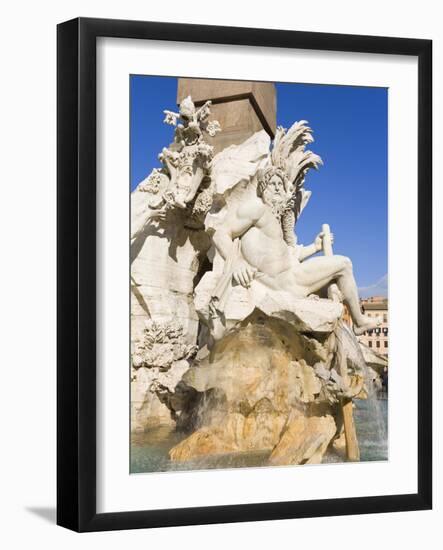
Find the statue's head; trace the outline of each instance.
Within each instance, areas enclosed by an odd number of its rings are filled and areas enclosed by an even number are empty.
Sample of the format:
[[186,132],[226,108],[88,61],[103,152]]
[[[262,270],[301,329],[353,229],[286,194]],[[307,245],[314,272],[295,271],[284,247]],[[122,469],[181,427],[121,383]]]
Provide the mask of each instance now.
[[179,110],[180,116],[184,121],[188,121],[192,120],[193,116],[194,116],[196,111],[195,106],[190,96],[185,97],[180,104]]
[[258,177],[257,193],[260,198],[274,210],[279,211],[288,202],[289,182],[287,176],[282,169],[275,167],[270,167],[260,173]]

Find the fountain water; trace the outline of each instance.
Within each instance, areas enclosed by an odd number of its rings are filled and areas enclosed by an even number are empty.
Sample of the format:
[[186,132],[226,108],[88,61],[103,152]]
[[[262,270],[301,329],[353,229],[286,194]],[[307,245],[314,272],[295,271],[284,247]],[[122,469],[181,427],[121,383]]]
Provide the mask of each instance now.
[[361,454],[361,460],[386,460],[388,455],[387,442],[387,400],[379,400],[377,394],[377,388],[373,378],[373,372],[367,364],[363,355],[361,346],[352,330],[341,321],[337,327],[337,332],[347,353],[348,362],[352,363],[355,370],[363,373],[364,379],[364,394],[365,399],[358,398],[354,400],[355,407],[354,411],[358,438]]

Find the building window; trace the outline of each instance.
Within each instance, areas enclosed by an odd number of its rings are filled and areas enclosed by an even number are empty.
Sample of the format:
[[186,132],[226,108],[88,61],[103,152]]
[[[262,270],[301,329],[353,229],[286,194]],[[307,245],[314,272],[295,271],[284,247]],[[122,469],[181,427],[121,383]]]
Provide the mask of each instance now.
[[386,324],[387,322],[387,314],[384,314],[383,316],[383,320]]
[[368,344],[371,349],[372,347],[372,341],[369,341]]
[[388,341],[386,341],[388,340],[384,341],[384,347],[387,348],[388,346]]
[[376,342],[376,347],[379,348],[380,348],[380,342],[378,339]]

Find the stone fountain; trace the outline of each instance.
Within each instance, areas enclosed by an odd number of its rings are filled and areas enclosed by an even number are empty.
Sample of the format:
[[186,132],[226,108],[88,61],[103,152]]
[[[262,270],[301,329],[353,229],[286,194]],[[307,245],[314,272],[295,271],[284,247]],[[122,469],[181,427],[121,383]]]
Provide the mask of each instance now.
[[[333,235],[325,224],[312,244],[299,245],[294,229],[312,194],[305,187],[306,174],[322,164],[320,157],[306,148],[314,139],[306,121],[295,122],[289,129],[278,127],[272,144],[269,132],[261,129],[240,142],[215,153],[210,141],[221,130],[219,122],[211,120],[211,101],[206,101],[198,108],[189,96],[181,101],[179,112],[165,111],[165,122],[175,127],[174,142],[159,153],[160,165],[132,193],[131,257],[132,312],[131,323],[132,350],[131,427],[134,432],[166,424],[183,433],[183,439],[168,452],[171,461],[186,461],[230,453],[267,452],[269,465],[320,463],[329,448],[344,446],[348,460],[359,460],[359,448],[353,417],[353,399],[366,398],[367,359],[371,354],[361,348],[356,336],[378,324],[379,320],[362,315],[350,259],[332,254]],[[352,319],[352,327],[343,321],[344,303]]]

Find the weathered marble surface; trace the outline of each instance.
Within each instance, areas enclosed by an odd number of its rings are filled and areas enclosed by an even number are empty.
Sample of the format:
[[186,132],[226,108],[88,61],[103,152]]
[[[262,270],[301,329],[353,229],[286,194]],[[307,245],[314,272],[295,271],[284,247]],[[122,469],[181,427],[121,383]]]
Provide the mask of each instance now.
[[140,340],[145,321],[151,318],[155,320],[168,320],[172,313],[182,323],[189,338],[189,342],[194,342],[198,331],[198,321],[193,302],[193,289],[211,242],[204,231],[184,228],[181,213],[170,213],[168,217],[169,224],[155,221],[149,224],[135,241],[132,246],[133,259],[131,265],[131,337],[133,342]]
[[175,425],[174,413],[169,405],[169,398],[174,392],[184,373],[188,370],[192,360],[197,351],[197,346],[186,341],[188,336],[179,320],[157,321],[151,319],[145,321],[142,336],[135,344],[132,354],[131,401],[131,431],[139,431],[160,425]]
[[205,136],[214,135],[219,129],[217,121],[209,121],[209,102],[196,109],[190,97],[185,97],[180,106],[180,112],[165,111],[165,122],[175,127],[174,142],[167,148],[163,148],[159,156],[161,167],[155,168],[149,176],[138,185],[131,196],[131,338],[133,365],[137,370],[133,375],[131,398],[133,411],[131,429],[137,430],[172,422],[171,412],[164,402],[163,387],[172,392],[182,376],[185,363],[176,360],[172,365],[161,364],[163,358],[158,358],[158,364],[140,366],[147,358],[140,355],[140,346],[143,342],[147,322],[168,323],[173,319],[179,328],[183,342],[192,347],[197,342],[198,320],[193,301],[193,290],[200,277],[210,245],[210,239],[204,229],[203,219],[211,205],[212,193],[208,173],[213,154],[211,146],[205,141]]

